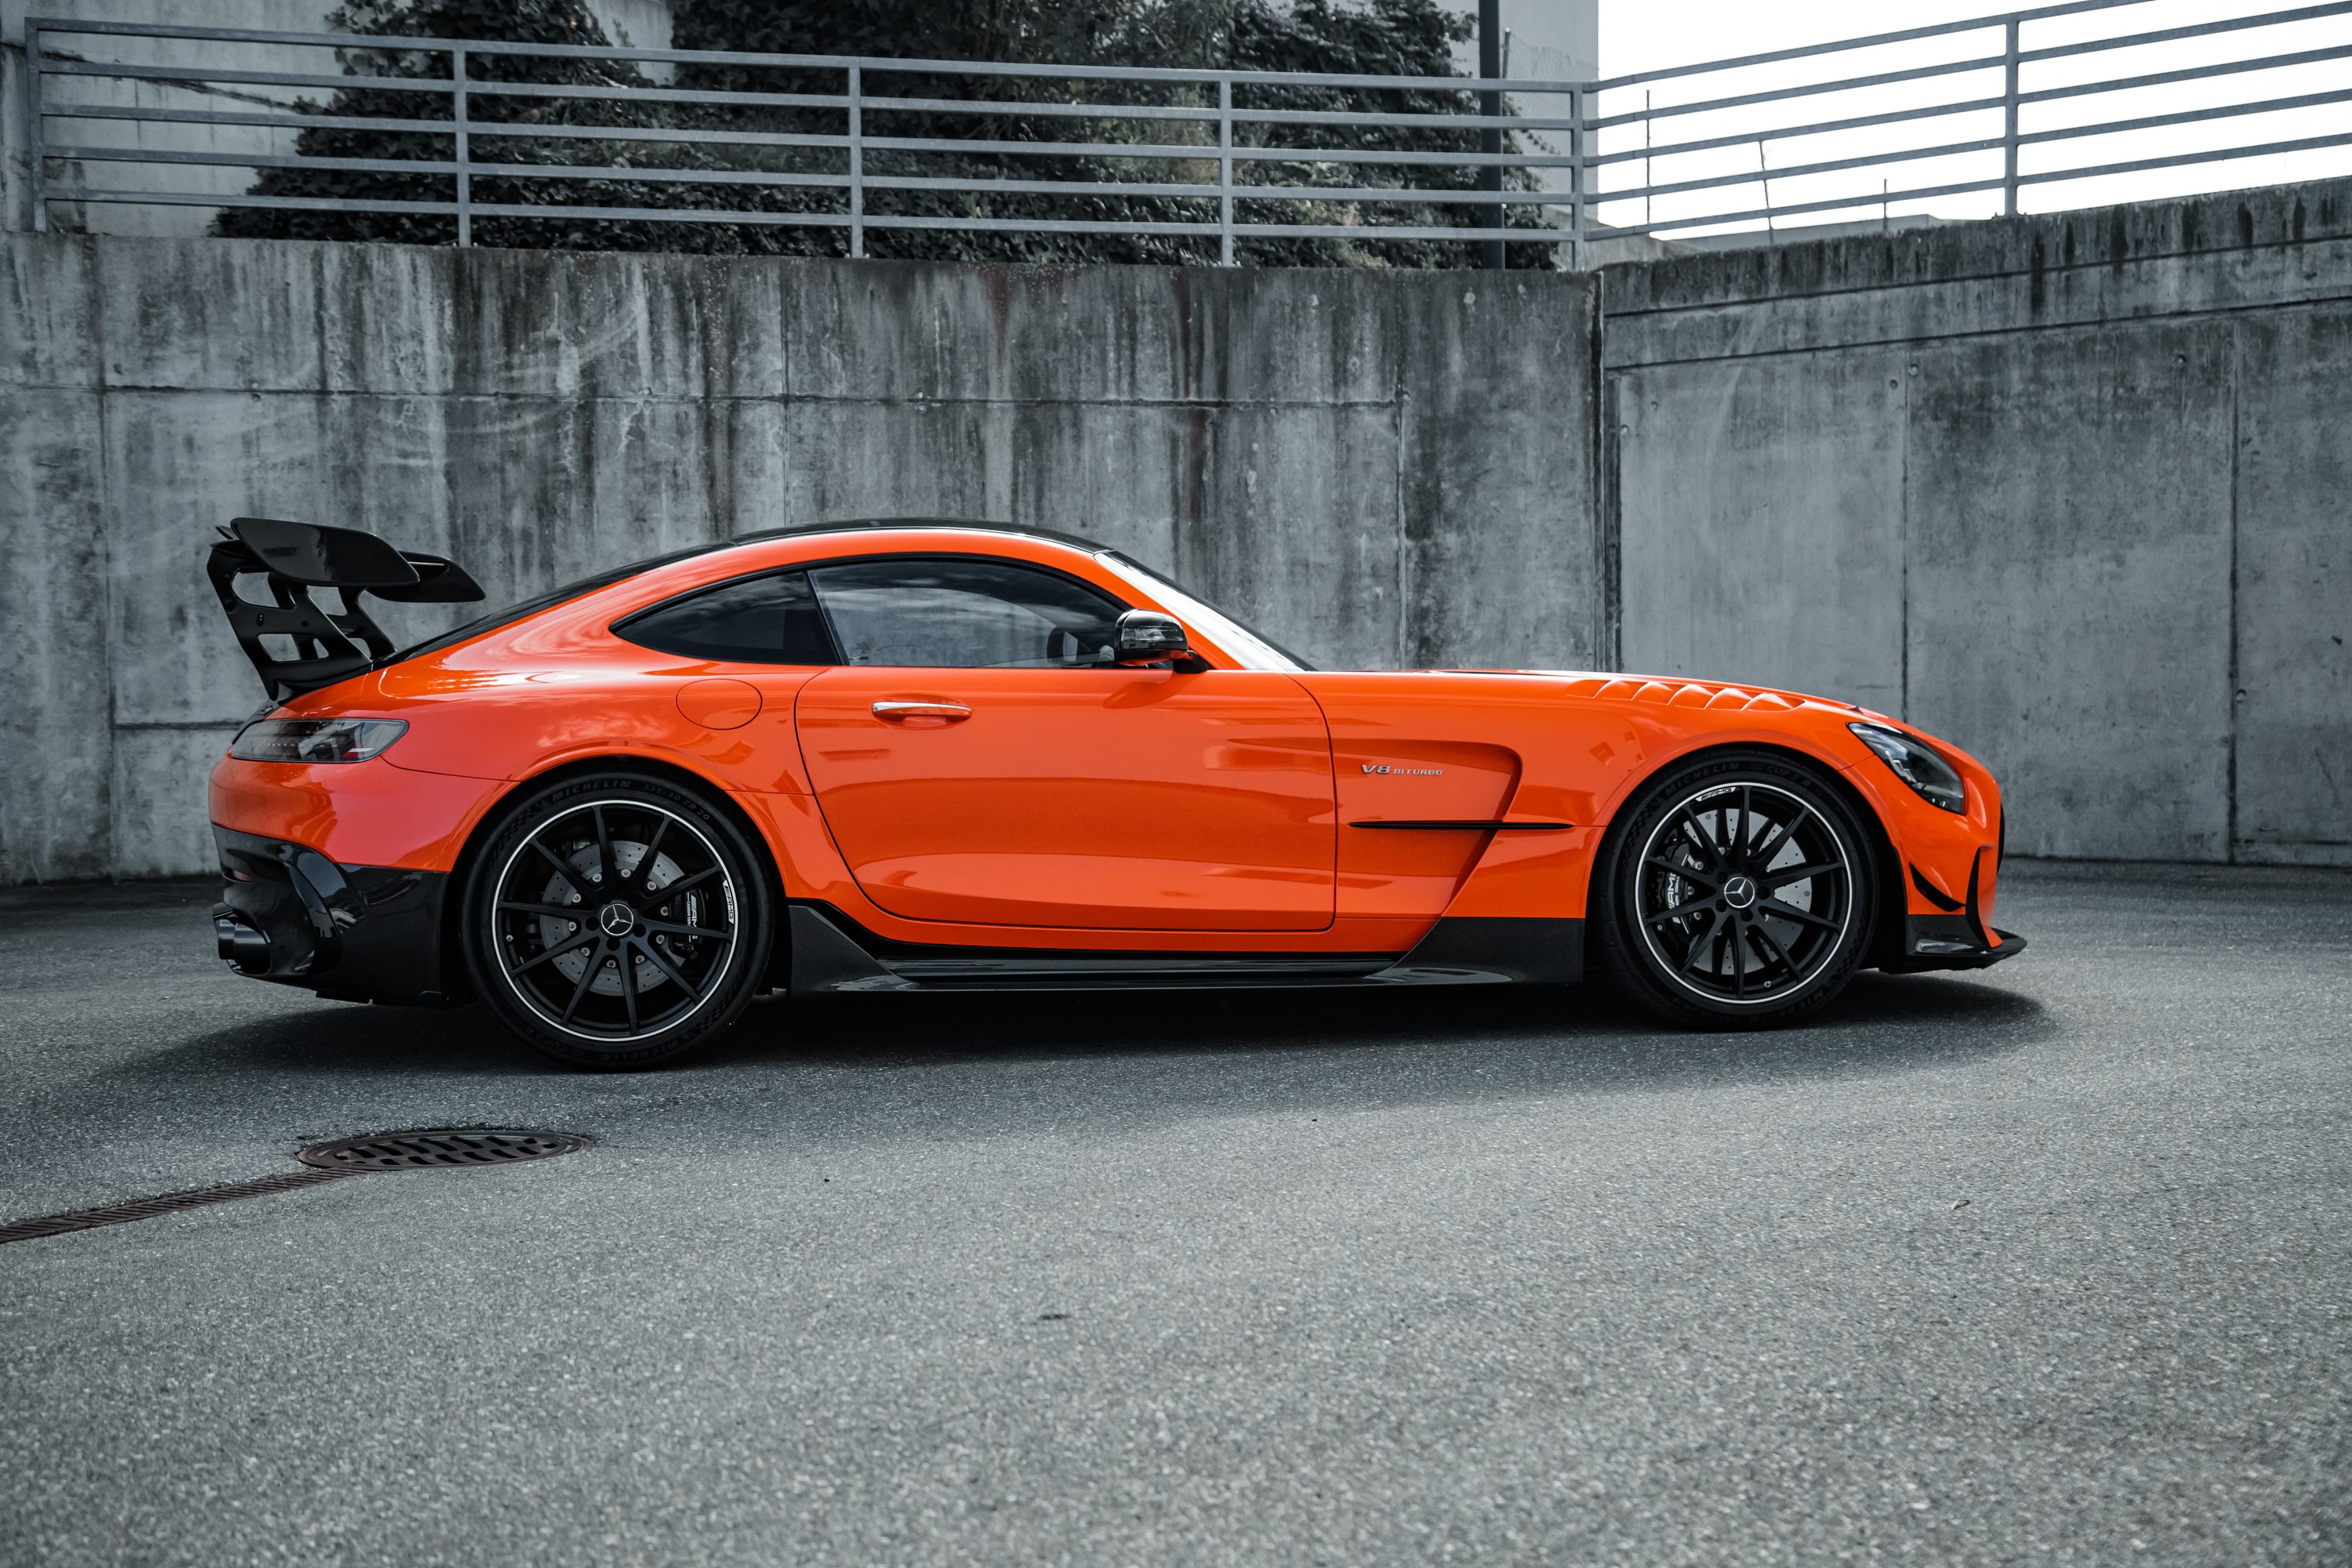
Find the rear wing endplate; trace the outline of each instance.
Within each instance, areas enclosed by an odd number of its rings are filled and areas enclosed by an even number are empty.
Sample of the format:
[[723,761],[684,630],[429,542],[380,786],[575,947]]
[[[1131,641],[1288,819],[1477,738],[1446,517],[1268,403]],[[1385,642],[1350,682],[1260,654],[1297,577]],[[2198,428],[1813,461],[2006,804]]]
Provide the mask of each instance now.
[[[482,600],[484,591],[462,568],[442,556],[399,550],[374,535],[353,530],[259,518],[236,518],[212,547],[205,568],[236,637],[274,701],[317,689],[369,669],[393,654],[395,646],[361,605],[362,594],[401,603],[460,603]],[[245,597],[236,590],[240,578],[262,577],[270,600],[266,603]],[[317,588],[335,589],[340,608],[329,611],[311,595]],[[290,647],[293,658],[278,658],[265,638],[279,638],[279,652]]]

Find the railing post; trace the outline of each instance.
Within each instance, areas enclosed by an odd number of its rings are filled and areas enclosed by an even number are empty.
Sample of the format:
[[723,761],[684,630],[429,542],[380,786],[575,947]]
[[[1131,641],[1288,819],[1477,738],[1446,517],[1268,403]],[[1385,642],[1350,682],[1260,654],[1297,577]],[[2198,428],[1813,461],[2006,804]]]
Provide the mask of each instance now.
[[28,24],[26,37],[26,62],[28,104],[29,191],[34,232],[47,232],[48,226],[45,184],[44,127],[41,29]]
[[1233,85],[1230,76],[1219,79],[1220,212],[1221,266],[1234,266],[1234,216],[1233,140]]
[[[1502,72],[1499,0],[1478,0],[1479,76],[1489,80],[1500,79]],[[1504,207],[1498,200],[1484,208],[1480,226],[1496,230],[1496,237],[1482,243],[1482,265],[1488,269],[1503,269],[1507,265],[1507,255],[1501,233],[1504,227]],[[1486,162],[1480,166],[1477,185],[1482,192],[1500,192],[1503,187],[1501,164]],[[1480,96],[1480,114],[1499,122],[1503,110],[1503,95],[1498,91],[1484,91]],[[1498,122],[1495,129],[1480,131],[1480,151],[1486,154],[1500,154],[1503,136]]]
[[462,247],[472,246],[472,221],[469,159],[470,155],[468,127],[469,109],[467,84],[467,50],[458,48],[452,51],[453,119],[456,164],[457,245]]
[[866,252],[862,114],[862,68],[853,64],[847,70],[847,111],[850,237],[849,254],[852,258],[864,258]]
[[1570,93],[1570,118],[1573,122],[1570,134],[1571,194],[1571,269],[1578,271],[1587,270],[1585,131],[1584,121],[1585,91],[1579,88]]
[[2006,32],[2004,161],[2004,215],[2013,216],[2018,213],[2020,86],[2020,22],[2013,17],[2007,24]]

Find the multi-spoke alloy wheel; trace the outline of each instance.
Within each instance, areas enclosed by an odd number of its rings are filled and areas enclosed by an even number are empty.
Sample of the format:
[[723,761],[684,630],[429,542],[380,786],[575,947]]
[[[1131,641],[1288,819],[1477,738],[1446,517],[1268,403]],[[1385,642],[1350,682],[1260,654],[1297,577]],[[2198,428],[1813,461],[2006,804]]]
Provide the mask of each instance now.
[[698,795],[654,777],[618,772],[571,779],[524,801],[495,835],[476,866],[466,902],[467,944],[479,990],[507,1022],[548,1052],[581,1066],[638,1067],[676,1055],[728,1026],[748,1003],[768,946],[768,902],[752,850],[735,824]]
[[1638,999],[1681,1021],[1723,1026],[1788,1021],[1827,1002],[1848,980],[1867,943],[1874,905],[1871,864],[1852,813],[1835,793],[1797,765],[1774,757],[1713,756],[1658,781],[1635,803],[1612,841],[1605,871],[1606,903],[1599,931],[1606,958]]

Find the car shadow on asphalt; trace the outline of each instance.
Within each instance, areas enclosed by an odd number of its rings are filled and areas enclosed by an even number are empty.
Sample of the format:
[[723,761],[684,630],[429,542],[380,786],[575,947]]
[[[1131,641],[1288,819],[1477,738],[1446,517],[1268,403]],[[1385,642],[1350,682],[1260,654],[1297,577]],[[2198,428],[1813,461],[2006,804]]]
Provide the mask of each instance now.
[[478,1007],[434,1012],[326,1004],[203,1034],[94,1075],[66,1094],[110,1100],[163,1089],[183,1107],[212,1099],[255,1112],[431,1104],[459,1123],[562,1120],[590,1132],[735,1123],[756,1102],[760,1125],[801,1142],[1155,1125],[1220,1115],[1688,1089],[1937,1071],[1984,1063],[2052,1037],[2059,1026],[2039,1003],[1974,978],[1863,975],[1811,1025],[1762,1033],[1692,1033],[1659,1026],[1601,990],[1215,993],[846,997],[761,1004],[718,1046],[664,1069],[622,1076],[576,1074],[541,1059]]

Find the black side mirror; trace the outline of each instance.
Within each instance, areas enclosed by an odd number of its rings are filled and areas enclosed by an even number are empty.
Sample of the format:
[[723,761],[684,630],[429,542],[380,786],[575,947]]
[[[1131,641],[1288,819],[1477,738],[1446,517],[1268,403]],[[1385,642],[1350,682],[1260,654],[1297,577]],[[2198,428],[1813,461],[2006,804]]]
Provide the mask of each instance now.
[[1140,666],[1188,660],[1191,657],[1188,636],[1182,625],[1173,616],[1159,611],[1133,609],[1121,614],[1116,624],[1116,662],[1121,666]]

